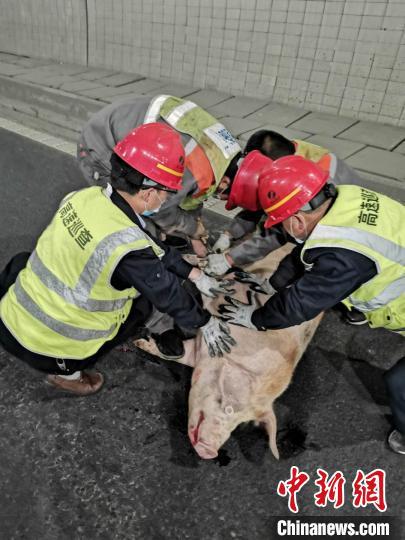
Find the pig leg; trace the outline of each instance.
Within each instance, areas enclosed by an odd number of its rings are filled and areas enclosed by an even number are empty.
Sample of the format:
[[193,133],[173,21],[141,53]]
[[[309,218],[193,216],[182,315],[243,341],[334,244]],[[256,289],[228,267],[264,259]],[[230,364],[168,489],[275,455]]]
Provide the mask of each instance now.
[[157,357],[162,358],[161,354],[156,344],[155,340],[151,337],[147,338],[149,339],[142,338],[134,340],[134,345],[138,348],[152,355]]
[[266,431],[268,435],[269,439],[269,446],[275,458],[279,461],[279,452],[277,446],[276,440],[277,428],[277,422],[275,414],[273,408],[273,404],[271,404],[270,408],[258,419],[260,424],[262,424]]
[[[196,338],[184,341],[185,354],[182,358],[172,361],[193,367],[195,366],[197,356],[201,347],[201,336],[198,334]],[[152,336],[147,339],[142,338],[134,340],[134,345],[138,348],[154,356],[161,358],[163,358]]]

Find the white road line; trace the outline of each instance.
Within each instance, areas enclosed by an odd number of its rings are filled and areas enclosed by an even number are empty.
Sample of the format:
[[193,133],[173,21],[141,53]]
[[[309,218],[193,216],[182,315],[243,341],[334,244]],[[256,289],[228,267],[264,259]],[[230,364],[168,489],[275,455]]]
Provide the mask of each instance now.
[[0,117],[0,127],[7,130],[26,137],[37,142],[39,142],[47,146],[61,151],[70,155],[76,156],[76,144],[59,137],[56,137],[46,133],[30,128],[11,120]]

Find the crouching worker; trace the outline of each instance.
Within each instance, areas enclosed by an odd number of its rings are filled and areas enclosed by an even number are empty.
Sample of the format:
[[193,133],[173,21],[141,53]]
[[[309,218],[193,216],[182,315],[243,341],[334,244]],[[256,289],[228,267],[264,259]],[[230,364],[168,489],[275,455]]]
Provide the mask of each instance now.
[[164,246],[144,232],[142,215],[158,209],[169,193],[180,189],[184,165],[184,152],[179,135],[168,126],[153,123],[137,128],[115,147],[112,157],[111,183],[106,187],[91,187],[67,195],[49,225],[40,237],[32,254],[22,253],[13,258],[0,276],[0,341],[6,350],[35,368],[48,373],[47,382],[57,388],[80,395],[94,394],[104,383],[103,375],[95,370],[89,371],[101,356],[136,333],[151,316],[153,308],[172,316],[177,324],[188,329],[200,328],[212,355],[228,351],[233,344],[227,325],[203,310],[195,299],[181,285],[180,279],[190,278],[203,294],[212,295],[227,288],[224,282],[219,282],[183,261],[177,251]]
[[153,98],[146,96],[136,96],[109,104],[93,115],[83,128],[78,145],[77,157],[79,166],[90,185],[101,185],[108,181],[111,169],[110,158],[113,147],[132,130],[140,125],[156,122],[171,126],[181,136],[185,154],[185,170],[181,189],[176,194],[172,194],[165,203],[159,214],[151,216],[146,221],[148,229],[156,236],[176,235],[165,240],[166,244],[175,241],[177,245],[181,236],[186,245],[190,241],[194,251],[200,257],[206,256],[209,232],[203,222],[202,215],[203,202],[216,192],[217,188],[223,177],[235,168],[241,150],[239,144],[222,123],[198,105],[189,100],[167,95],[158,95]]
[[[258,197],[267,217],[265,225],[268,229],[281,222],[284,230],[300,244],[282,262],[268,282],[260,283],[251,276],[243,274],[240,278],[270,295],[270,299],[260,308],[253,303],[243,304],[232,299],[222,308],[226,321],[259,330],[286,328],[307,321],[341,301],[350,309],[354,307],[364,313],[371,328],[382,327],[405,336],[405,210],[399,202],[376,192],[355,185],[343,185],[336,187],[327,183],[328,174],[313,163],[297,156],[279,158],[262,173],[259,179]],[[405,357],[385,374],[395,427],[388,440],[391,449],[405,455]]]

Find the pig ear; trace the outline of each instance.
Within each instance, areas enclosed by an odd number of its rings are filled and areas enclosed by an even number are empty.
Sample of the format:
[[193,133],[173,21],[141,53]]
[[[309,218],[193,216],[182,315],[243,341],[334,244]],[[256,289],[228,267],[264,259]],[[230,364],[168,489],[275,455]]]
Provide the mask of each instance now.
[[279,454],[276,441],[277,427],[277,420],[273,408],[273,404],[271,404],[269,409],[256,419],[263,425],[266,430],[269,438],[269,446],[274,456],[278,460],[279,458]]

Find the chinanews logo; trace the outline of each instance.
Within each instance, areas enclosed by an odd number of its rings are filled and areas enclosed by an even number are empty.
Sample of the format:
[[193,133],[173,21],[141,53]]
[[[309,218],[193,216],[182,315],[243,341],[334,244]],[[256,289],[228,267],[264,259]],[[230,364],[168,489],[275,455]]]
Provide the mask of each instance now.
[[[361,470],[357,470],[355,477],[352,482],[351,499],[351,503],[354,508],[364,508],[371,505],[380,512],[385,512],[387,509],[385,483],[386,479],[386,473],[381,469],[376,469],[366,474]],[[346,480],[345,476],[341,471],[337,471],[330,475],[330,474],[321,468],[317,468],[317,477],[314,482],[318,489],[314,496],[314,505],[319,508],[324,508],[330,504],[336,509],[341,508],[345,503],[346,487]],[[287,497],[289,511],[295,514],[299,512],[298,499],[298,494],[310,480],[310,475],[305,472],[301,472],[297,466],[293,466],[290,470],[290,477],[286,480],[280,481],[277,487],[277,494],[282,497]]]

